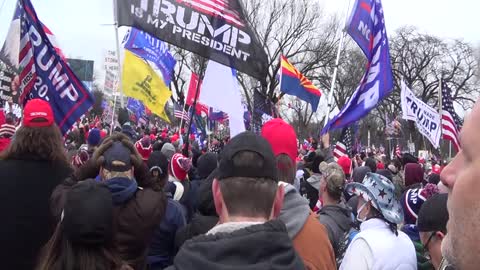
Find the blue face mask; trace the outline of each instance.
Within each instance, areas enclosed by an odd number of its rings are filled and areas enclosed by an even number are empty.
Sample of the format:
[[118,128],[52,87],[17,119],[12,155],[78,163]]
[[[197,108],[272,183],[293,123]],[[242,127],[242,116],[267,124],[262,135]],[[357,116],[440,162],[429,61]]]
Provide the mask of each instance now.
[[364,207],[368,204],[367,203],[366,201],[365,203],[361,205],[361,206],[357,211],[357,215],[356,220],[360,222],[360,223],[364,222],[367,218],[366,216],[362,218],[359,218],[359,216]]

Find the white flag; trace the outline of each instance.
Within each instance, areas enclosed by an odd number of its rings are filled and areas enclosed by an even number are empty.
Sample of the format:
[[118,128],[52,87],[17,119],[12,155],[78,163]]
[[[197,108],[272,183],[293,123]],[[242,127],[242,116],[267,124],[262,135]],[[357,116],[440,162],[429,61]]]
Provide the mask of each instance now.
[[236,77],[236,71],[228,67],[211,60],[210,60],[206,69],[199,98],[199,102],[213,108],[227,113],[229,117],[230,131],[230,136],[232,137],[246,130],[243,118],[244,112],[243,106],[241,102],[241,96]]
[[417,127],[422,135],[424,135],[432,144],[435,148],[439,148],[439,142],[441,135],[441,118],[439,113],[434,109],[429,106],[419,99],[416,98],[414,94],[406,85],[402,80],[401,100],[403,115],[403,119],[415,121]]

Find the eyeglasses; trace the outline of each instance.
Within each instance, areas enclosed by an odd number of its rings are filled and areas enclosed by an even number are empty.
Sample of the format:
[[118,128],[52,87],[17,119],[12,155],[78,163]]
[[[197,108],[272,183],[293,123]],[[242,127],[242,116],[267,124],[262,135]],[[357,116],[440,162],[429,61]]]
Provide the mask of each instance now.
[[425,244],[423,246],[425,251],[425,255],[428,260],[430,260],[430,255],[428,247],[432,239],[436,234],[436,232],[432,232],[429,237]]

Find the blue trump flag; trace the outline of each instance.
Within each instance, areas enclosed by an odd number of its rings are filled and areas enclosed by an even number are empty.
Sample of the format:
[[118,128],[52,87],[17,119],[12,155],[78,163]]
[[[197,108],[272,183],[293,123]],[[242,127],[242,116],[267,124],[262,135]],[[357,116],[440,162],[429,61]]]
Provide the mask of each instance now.
[[146,119],[147,117],[145,107],[142,102],[133,98],[129,97],[127,101],[127,109],[133,113],[135,114],[137,121],[140,121],[141,118]]
[[56,123],[64,135],[81,116],[85,114],[94,103],[94,99],[92,95],[82,82],[77,78],[63,58],[56,52],[55,48],[48,38],[40,21],[37,16],[32,4],[29,0],[20,0],[18,8],[20,8],[21,15],[20,54],[20,79],[25,87],[23,103],[30,99],[39,98],[49,102],[54,112]]
[[156,67],[161,71],[165,85],[169,86],[172,79],[174,67],[175,67],[176,61],[169,51],[167,46],[164,42],[159,39],[152,36],[135,28],[131,28],[131,30],[127,34],[124,39],[125,43],[124,47],[136,55],[155,64]]
[[350,19],[346,27],[348,34],[352,37],[362,50],[366,56],[368,61],[366,72],[361,81],[360,84],[347,103],[335,117],[329,121],[322,131],[321,135],[329,131],[327,130],[345,127],[367,115],[377,104],[391,93],[393,89],[393,77],[387,35],[385,25],[383,10],[380,0],[356,0]]

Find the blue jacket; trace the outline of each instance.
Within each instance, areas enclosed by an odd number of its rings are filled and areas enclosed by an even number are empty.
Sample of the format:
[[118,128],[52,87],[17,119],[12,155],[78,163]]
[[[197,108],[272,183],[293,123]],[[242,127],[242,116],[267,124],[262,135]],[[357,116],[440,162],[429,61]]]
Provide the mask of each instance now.
[[175,249],[175,235],[178,230],[186,225],[186,210],[180,202],[174,201],[167,193],[167,205],[164,218],[162,220],[155,230],[153,237],[150,244],[150,248],[147,260],[149,266],[151,270],[163,269],[173,264],[173,260],[177,251]]

